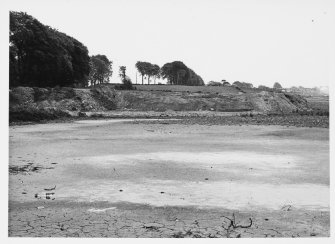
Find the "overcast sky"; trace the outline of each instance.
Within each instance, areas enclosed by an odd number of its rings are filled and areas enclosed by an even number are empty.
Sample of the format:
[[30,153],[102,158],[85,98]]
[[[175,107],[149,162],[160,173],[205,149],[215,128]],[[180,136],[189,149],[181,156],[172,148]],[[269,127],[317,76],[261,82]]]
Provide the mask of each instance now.
[[165,63],[178,60],[183,62],[201,76],[205,82],[212,80],[218,81],[225,79],[230,82],[239,81],[251,82],[256,86],[261,84],[271,86],[277,81],[285,87],[298,86],[312,87],[329,85],[331,35],[334,31],[330,16],[334,1],[312,0],[295,1],[291,0],[272,1],[266,0],[235,0],[231,1],[217,0],[181,0],[177,1],[149,0],[105,0],[85,1],[69,0],[45,1],[40,0],[18,1],[10,1],[9,9],[17,11],[23,11],[33,16],[43,23],[76,38],[88,48],[90,55],[105,54],[114,64],[112,81],[119,82],[118,68],[121,64],[127,66],[127,73],[135,84],[136,71],[134,66],[137,60],[151,62],[161,66]]

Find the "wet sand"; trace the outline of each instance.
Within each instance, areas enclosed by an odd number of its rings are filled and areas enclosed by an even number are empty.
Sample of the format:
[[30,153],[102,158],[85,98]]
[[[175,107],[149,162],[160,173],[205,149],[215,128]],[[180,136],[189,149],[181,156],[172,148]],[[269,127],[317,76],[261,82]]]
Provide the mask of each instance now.
[[[44,235],[35,231],[21,231],[13,223],[19,219],[32,221],[39,226],[43,224],[35,215],[41,212],[60,213],[66,208],[68,213],[73,212],[76,225],[81,226],[83,221],[80,216],[98,216],[102,218],[128,212],[121,206],[131,206],[129,212],[144,224],[152,222],[159,223],[172,211],[175,218],[202,219],[204,227],[222,229],[212,237],[228,236],[225,229],[212,223],[209,216],[219,213],[229,217],[233,213],[240,214],[243,220],[254,219],[252,230],[248,227],[249,233],[235,231],[234,235],[238,237],[257,236],[329,236],[329,130],[321,128],[303,128],[276,126],[239,126],[164,124],[129,123],[124,120],[97,120],[93,121],[78,121],[73,123],[14,126],[10,127],[10,167],[17,169],[25,165],[30,164],[26,171],[11,171],[9,186],[10,215],[9,224],[9,232],[11,236],[25,236]],[[169,228],[166,232],[163,227],[143,228],[154,236],[158,229],[159,237],[174,237],[179,233],[183,237],[197,237],[186,233],[190,229],[195,233],[194,228]],[[267,235],[265,226],[270,224],[277,232]],[[94,209],[94,205],[103,203],[103,207]],[[139,230],[134,236],[146,236]],[[153,208],[158,213],[149,218]],[[78,227],[77,235],[85,233]],[[217,221],[225,221],[217,214]],[[286,227],[292,231],[283,232]],[[209,234],[200,233],[208,238]],[[33,166],[40,167],[33,171]],[[55,236],[51,232],[47,235]],[[271,218],[272,222],[265,220]],[[51,223],[53,218],[49,216]],[[104,236],[110,236],[104,232]]]

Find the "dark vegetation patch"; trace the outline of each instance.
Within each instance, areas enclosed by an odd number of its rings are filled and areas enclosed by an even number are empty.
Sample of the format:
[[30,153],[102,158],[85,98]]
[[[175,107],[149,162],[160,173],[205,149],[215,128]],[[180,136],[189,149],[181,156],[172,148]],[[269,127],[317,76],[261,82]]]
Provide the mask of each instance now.
[[9,174],[12,175],[22,174],[29,173],[31,172],[38,173],[43,169],[54,169],[54,167],[47,167],[37,166],[32,163],[29,163],[25,165],[10,165],[9,168]]
[[102,87],[97,87],[99,88],[91,89],[92,97],[103,107],[108,110],[114,110],[117,108],[116,99],[116,93],[112,90],[114,89],[105,89]]
[[[222,116],[200,117],[194,117],[182,118],[179,120],[167,120],[163,123],[176,124],[189,124],[212,125],[262,125],[276,125],[287,126],[306,127],[310,127],[329,128],[329,116],[296,115],[255,115],[251,113],[240,116]],[[160,124],[164,121],[139,121],[135,123],[151,123]]]
[[24,109],[10,110],[9,113],[9,121],[12,122],[26,121],[37,122],[41,122],[47,120],[53,120],[63,118],[68,118],[72,116],[66,112],[61,110],[53,109],[47,109],[27,108],[29,109]]

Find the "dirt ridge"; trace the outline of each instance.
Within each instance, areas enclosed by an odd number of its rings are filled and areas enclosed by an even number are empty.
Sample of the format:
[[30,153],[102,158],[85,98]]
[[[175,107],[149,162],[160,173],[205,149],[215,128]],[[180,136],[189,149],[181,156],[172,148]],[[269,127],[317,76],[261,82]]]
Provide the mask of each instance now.
[[226,92],[215,93],[211,92],[195,92],[175,91],[171,92],[163,91],[143,91],[137,90],[119,91],[110,86],[100,86],[98,87],[81,89],[68,87],[56,88],[19,87],[13,88],[9,91],[10,103],[9,102],[10,121],[38,121],[44,119],[54,119],[66,117],[80,116],[80,112],[92,112],[118,110],[137,111],[155,111],[159,112],[174,111],[205,111],[228,112],[256,112],[268,114],[288,114],[298,111],[307,111],[309,108],[307,101],[302,97],[298,95],[264,91],[250,92],[243,93],[230,90]]

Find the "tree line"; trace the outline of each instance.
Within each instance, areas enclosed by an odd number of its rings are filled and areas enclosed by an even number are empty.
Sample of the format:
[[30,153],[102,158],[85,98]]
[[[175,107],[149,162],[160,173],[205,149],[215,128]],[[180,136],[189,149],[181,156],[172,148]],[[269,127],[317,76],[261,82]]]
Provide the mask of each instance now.
[[[113,73],[113,62],[106,57],[108,56],[100,54],[89,56],[87,47],[77,40],[55,29],[43,24],[33,17],[25,13],[10,11],[9,53],[10,71],[9,69],[10,87],[17,86],[29,86],[46,87],[65,86],[80,87],[93,86],[105,83],[109,83]],[[201,77],[188,67],[182,61],[175,61],[167,63],[162,66],[148,62],[139,61],[134,65],[141,76],[143,85],[146,78],[148,85],[152,80],[155,85],[158,78],[167,79],[167,84],[176,85],[201,86],[205,84]],[[125,74],[126,66],[120,66],[119,75],[121,80],[126,87],[131,87],[131,79]],[[236,81],[231,85],[243,88],[254,88],[251,83]],[[208,85],[217,86],[230,86],[229,82],[222,80],[222,82],[210,81]],[[281,85],[277,81],[272,88],[276,89],[282,89]],[[265,86],[259,86],[260,89],[272,89]]]
[[[113,73],[113,62],[106,57],[108,56],[100,54],[89,56],[87,47],[77,40],[55,29],[43,24],[33,17],[25,13],[10,11],[10,31],[9,35],[10,43],[9,47],[10,57],[10,87],[17,86],[31,86],[44,87],[67,86],[79,87],[94,86],[99,84],[108,83]],[[197,86],[205,84],[202,78],[180,61],[175,61],[164,64],[160,69],[159,65],[146,62],[139,61],[134,65],[142,78],[142,85],[145,77],[149,85],[152,80],[155,85],[158,78],[167,79],[167,84]],[[119,73],[122,82],[128,84],[132,82],[129,77],[125,75],[126,67],[121,65]]]
[[[220,81],[222,82],[216,81],[211,81],[206,85],[211,86],[233,86],[241,88],[249,88],[247,89],[255,88],[252,83],[236,81],[231,84],[225,80]],[[259,85],[258,88],[258,89],[267,90],[278,89],[282,89],[281,83],[275,82],[273,86],[273,88],[268,87],[263,85]]]

